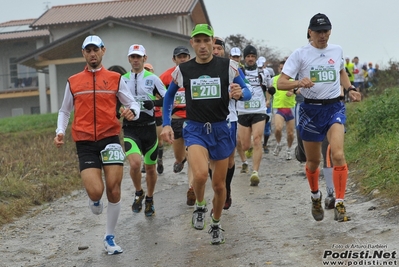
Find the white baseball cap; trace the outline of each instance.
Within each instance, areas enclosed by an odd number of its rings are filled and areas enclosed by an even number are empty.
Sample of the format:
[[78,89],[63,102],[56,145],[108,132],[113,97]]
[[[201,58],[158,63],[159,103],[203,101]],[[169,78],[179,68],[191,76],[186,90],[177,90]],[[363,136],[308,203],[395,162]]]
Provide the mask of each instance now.
[[266,61],[266,58],[262,56],[261,57],[260,56],[256,62],[258,67],[262,67]]
[[230,51],[230,55],[233,56],[241,56],[241,52],[239,48],[237,47],[233,47]]
[[146,55],[146,51],[144,47],[142,45],[136,44],[134,44],[129,47],[128,56],[135,54],[140,56],[144,56]]
[[100,37],[99,37],[95,35],[90,35],[92,36],[87,36],[84,41],[82,45],[82,49],[84,49],[89,45],[94,45],[100,48],[100,47],[104,47],[104,44]]

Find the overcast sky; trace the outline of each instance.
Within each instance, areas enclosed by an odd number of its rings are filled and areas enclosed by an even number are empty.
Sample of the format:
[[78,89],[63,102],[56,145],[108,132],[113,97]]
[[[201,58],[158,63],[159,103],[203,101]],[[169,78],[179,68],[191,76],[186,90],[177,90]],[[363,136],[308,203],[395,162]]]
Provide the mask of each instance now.
[[[311,17],[317,13],[324,13],[329,17],[333,26],[330,43],[341,45],[344,51],[344,56],[354,57],[358,56],[361,62],[369,62],[378,63],[381,67],[386,66],[389,60],[399,61],[399,17],[398,12],[399,0],[381,0],[376,2],[369,0],[340,0],[332,1],[310,0],[282,0],[278,1],[264,0],[204,0],[211,23],[215,30],[215,36],[226,37],[232,34],[239,34],[276,50],[283,56],[289,55],[294,50],[306,43],[306,31]],[[20,0],[2,1],[0,12],[0,22],[22,19],[36,18],[45,12],[46,6],[51,6],[93,2],[102,2],[102,0],[51,0],[45,1]]]

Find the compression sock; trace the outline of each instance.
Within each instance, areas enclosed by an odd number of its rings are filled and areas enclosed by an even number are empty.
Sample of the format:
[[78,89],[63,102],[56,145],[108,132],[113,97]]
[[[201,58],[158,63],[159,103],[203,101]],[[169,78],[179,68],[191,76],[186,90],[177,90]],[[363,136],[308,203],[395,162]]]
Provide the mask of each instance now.
[[227,195],[230,195],[231,189],[231,183],[234,175],[235,169],[235,165],[233,165],[231,169],[230,167],[227,171],[226,178],[226,189],[228,193]]
[[114,235],[114,231],[116,227],[117,222],[121,209],[121,202],[119,201],[118,203],[114,203],[108,202],[107,211],[107,218],[106,231],[106,235]]
[[264,140],[263,145],[264,147],[267,146],[268,140],[270,135],[264,135]]
[[339,201],[337,200],[343,201],[345,194],[346,187],[348,174],[348,169],[346,164],[343,166],[337,166],[333,168],[333,178],[334,186],[336,194],[336,200]]
[[162,145],[163,146],[159,146],[158,149],[158,159],[162,159],[163,158],[164,146]]
[[328,167],[324,167],[326,168],[323,168],[323,174],[325,179],[326,185],[326,191],[329,196],[332,196],[334,193],[334,186],[332,174],[333,172],[333,168]]
[[317,170],[311,171],[306,167],[306,174],[310,188],[310,189],[312,193],[317,193],[315,192],[319,191],[319,187],[318,182],[320,169],[319,168],[315,169]]

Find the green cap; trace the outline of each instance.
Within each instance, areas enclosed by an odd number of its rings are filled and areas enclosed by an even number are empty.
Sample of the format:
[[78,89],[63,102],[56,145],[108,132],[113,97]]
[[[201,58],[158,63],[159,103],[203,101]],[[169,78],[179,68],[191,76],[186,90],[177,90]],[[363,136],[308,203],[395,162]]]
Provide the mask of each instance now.
[[212,27],[210,25],[206,24],[197,24],[193,29],[191,35],[191,37],[193,37],[199,34],[204,34],[208,36],[213,37],[214,35],[214,31]]

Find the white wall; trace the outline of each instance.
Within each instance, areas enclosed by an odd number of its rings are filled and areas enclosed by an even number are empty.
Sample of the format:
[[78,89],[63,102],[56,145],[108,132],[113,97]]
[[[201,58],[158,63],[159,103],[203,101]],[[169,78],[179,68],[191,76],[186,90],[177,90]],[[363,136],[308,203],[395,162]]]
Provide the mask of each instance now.
[[12,109],[22,108],[23,109],[23,113],[24,115],[31,114],[31,108],[34,107],[39,107],[39,99],[38,95],[33,97],[13,98],[5,99],[0,99],[0,118],[12,117]]
[[[159,75],[175,64],[172,62],[173,51],[176,46],[184,45],[189,49],[192,55],[194,54],[188,40],[184,41],[177,40],[166,36],[162,36],[139,30],[123,27],[116,25],[113,29],[104,28],[97,30],[95,34],[99,35],[105,44],[106,49],[106,53],[103,59],[104,66],[108,67],[112,65],[122,65],[127,71],[131,68],[127,58],[128,50],[131,44],[140,44],[144,46],[148,57],[147,61],[153,65],[156,74]],[[119,40],[116,43],[115,40]]]
[[[172,58],[174,47],[181,45],[185,45],[190,51],[192,56],[194,53],[188,41],[181,41],[166,36],[162,36],[151,34],[145,31],[128,28],[117,25],[113,25],[111,29],[108,25],[98,29],[93,33],[101,37],[106,47],[106,52],[103,58],[103,64],[105,68],[107,68],[113,65],[120,65],[129,71],[131,67],[128,61],[127,56],[128,50],[131,45],[136,43],[144,46],[146,50],[148,58],[147,62],[151,63],[155,69],[155,73],[159,75],[166,70],[174,65]],[[83,70],[84,64],[78,63],[80,64],[57,65],[57,80],[58,106],[61,106],[64,95],[65,87],[68,77]],[[71,48],[79,51],[80,51],[81,47]]]

